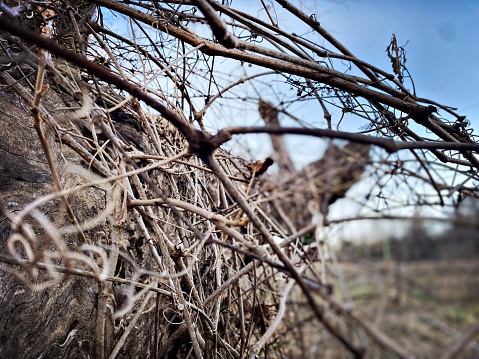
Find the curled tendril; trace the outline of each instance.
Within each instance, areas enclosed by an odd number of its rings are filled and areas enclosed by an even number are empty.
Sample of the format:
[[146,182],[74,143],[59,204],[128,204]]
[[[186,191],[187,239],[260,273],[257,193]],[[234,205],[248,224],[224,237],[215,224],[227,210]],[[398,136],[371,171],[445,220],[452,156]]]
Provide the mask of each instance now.
[[[15,233],[8,239],[7,244],[8,251],[17,262],[19,264],[26,265],[30,264],[34,264],[35,260],[35,256],[34,251],[29,240],[19,233]],[[37,268],[32,267],[33,270]]]
[[[53,265],[54,261],[62,257],[56,252],[42,250],[41,242],[39,241],[37,236],[31,234],[29,230],[25,230],[28,226],[24,224],[24,234],[19,233],[15,233],[7,240],[7,248],[9,252],[21,267],[25,270],[27,274],[25,274],[20,271],[8,269],[13,274],[23,283],[32,290],[36,291],[44,289],[59,282],[63,279],[63,275],[55,270]],[[39,279],[38,264],[40,262],[43,264],[48,274],[47,279],[39,284]]]
[[102,268],[101,270],[98,264],[93,256],[75,252],[71,252],[66,255],[67,258],[70,263],[76,261],[80,262],[90,268],[96,276],[99,281],[104,282],[108,277],[109,269],[109,264],[108,257],[105,250],[97,246],[85,244],[81,246],[80,245],[79,249],[84,252],[93,253],[99,256],[101,260]]

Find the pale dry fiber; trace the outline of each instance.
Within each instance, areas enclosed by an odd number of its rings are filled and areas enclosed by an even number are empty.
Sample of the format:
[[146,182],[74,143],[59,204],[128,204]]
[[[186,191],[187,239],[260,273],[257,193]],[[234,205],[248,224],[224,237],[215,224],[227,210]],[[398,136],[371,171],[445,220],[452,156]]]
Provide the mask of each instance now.
[[[367,193],[355,199],[367,209],[375,195],[380,203],[372,211],[388,217],[388,200],[401,207],[457,203],[458,196],[477,196],[473,185],[479,164],[473,152],[479,148],[464,118],[449,108],[417,96],[405,87],[404,64],[395,40],[390,44],[397,54],[393,71],[397,77],[357,59],[314,19],[286,1],[276,1],[292,19],[298,19],[329,44],[330,50],[280,29],[271,7],[264,7],[265,20],[215,2],[117,2],[99,0],[81,3],[61,2],[34,4],[1,3],[0,21],[2,53],[2,136],[6,155],[2,161],[2,255],[1,357],[14,357],[21,347],[25,357],[234,357],[290,357],[299,352],[288,339],[302,330],[306,312],[320,330],[314,343],[325,353],[362,358],[370,347],[401,358],[414,356],[371,322],[364,320],[331,290],[338,273],[325,245],[328,205],[345,196],[364,170],[374,179]],[[298,90],[286,102],[315,101],[328,127],[249,126],[223,127],[214,135],[207,131],[208,114],[244,101],[254,107],[256,116],[267,114],[256,110],[262,99],[242,84],[259,84],[260,77],[273,76]],[[263,132],[273,135],[296,134],[353,141],[343,147],[331,144],[324,158],[296,172],[284,153],[280,176],[268,172],[270,161],[253,163],[220,148],[234,135]],[[230,78],[216,62],[225,59],[255,66],[255,73]],[[360,134],[331,129],[351,114],[368,124]],[[123,16],[129,37],[109,28],[108,15]],[[283,103],[269,104],[270,114],[293,117]],[[335,69],[337,59],[361,71],[360,77]],[[193,32],[195,23],[207,24],[214,36]],[[339,106],[342,118],[332,118],[327,106]],[[395,155],[400,149],[410,149],[413,156],[402,158]],[[372,144],[389,152],[369,155]],[[418,135],[424,128],[435,138]],[[437,115],[438,109],[449,117],[445,121]],[[261,35],[271,46],[255,41]],[[291,293],[300,293],[291,306]],[[285,153],[284,144],[274,149]]]

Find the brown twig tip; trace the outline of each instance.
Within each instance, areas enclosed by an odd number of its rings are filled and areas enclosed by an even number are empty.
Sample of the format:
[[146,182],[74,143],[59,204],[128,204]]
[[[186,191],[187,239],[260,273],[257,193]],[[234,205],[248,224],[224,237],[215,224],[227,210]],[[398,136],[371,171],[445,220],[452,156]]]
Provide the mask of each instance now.
[[258,177],[259,176],[266,172],[269,167],[274,163],[273,159],[269,157],[266,158],[266,159],[262,161],[260,160],[253,162],[246,163],[245,165],[249,170],[252,176]]

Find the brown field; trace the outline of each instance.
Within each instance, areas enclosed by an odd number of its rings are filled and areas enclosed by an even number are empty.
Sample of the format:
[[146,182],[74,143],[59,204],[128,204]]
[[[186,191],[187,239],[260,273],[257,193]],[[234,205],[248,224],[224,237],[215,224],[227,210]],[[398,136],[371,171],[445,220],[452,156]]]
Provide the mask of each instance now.
[[[421,261],[404,263],[386,262],[350,262],[342,263],[339,268],[344,279],[342,286],[335,273],[330,277],[334,285],[334,297],[352,305],[354,313],[363,320],[375,325],[379,330],[386,334],[414,358],[438,358],[457,341],[460,336],[479,319],[479,260],[457,260],[453,261]],[[285,321],[284,335],[273,344],[275,348],[282,346],[283,358],[351,358],[350,354],[322,329],[309,310],[299,290],[291,298],[289,315]],[[370,342],[366,358],[395,358],[396,356]],[[458,358],[479,358],[479,345],[477,341],[472,341]],[[358,343],[366,340],[366,336],[356,329],[341,321],[337,321],[337,325],[351,334]],[[266,350],[265,357],[276,357],[276,355],[268,356]],[[346,283],[347,290],[342,289]]]

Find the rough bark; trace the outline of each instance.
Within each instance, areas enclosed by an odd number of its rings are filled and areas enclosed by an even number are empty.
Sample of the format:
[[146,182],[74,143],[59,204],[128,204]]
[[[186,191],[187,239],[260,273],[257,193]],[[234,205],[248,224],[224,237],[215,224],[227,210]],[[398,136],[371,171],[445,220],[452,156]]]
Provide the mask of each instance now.
[[[17,266],[2,263],[0,281],[0,358],[70,358],[103,357],[110,353],[125,330],[123,320],[113,321],[112,314],[121,304],[115,303],[114,294],[120,286],[82,276],[65,275],[54,284],[39,290],[31,290],[53,278],[41,269],[36,276]],[[0,93],[0,188],[1,200],[8,213],[15,214],[37,198],[54,192],[50,171],[41,145],[33,127],[33,120],[30,110],[31,104],[16,93],[13,87],[9,87],[2,83],[3,89]],[[76,166],[87,168],[85,161],[66,145],[59,142],[59,138],[46,126],[42,126],[58,169],[63,189],[70,189],[85,183],[86,179],[75,170]],[[81,223],[91,220],[106,208],[111,195],[101,188],[87,188],[67,196],[76,219]],[[148,333],[153,330],[156,312],[140,318],[138,324],[121,349],[118,357],[124,357],[125,353],[134,357],[146,357],[153,349],[152,337]],[[100,221],[94,228],[83,232],[89,241],[123,248],[129,245],[129,240],[134,236],[128,222],[118,228],[110,224],[111,220]],[[58,227],[71,225],[71,221],[60,200],[56,199],[38,208],[38,212]],[[58,89],[50,89],[43,104],[50,113],[54,113],[53,109],[66,106],[64,99],[69,100],[69,96]],[[0,214],[0,254],[7,258],[12,254],[7,247],[7,240],[13,234],[10,221]],[[37,235],[35,244],[49,245],[44,227],[31,217],[25,220]],[[75,252],[83,242],[79,235],[71,234],[61,237],[67,251]],[[134,119],[118,120],[118,128],[124,135],[126,143],[130,142],[128,132],[134,136]],[[66,114],[60,114],[54,118],[60,121]],[[111,215],[116,222],[118,215],[114,211]],[[137,134],[136,141],[142,142],[141,135]],[[123,276],[129,273],[129,269],[123,269]],[[62,260],[57,264],[65,266],[66,262]],[[33,73],[34,68],[24,69]]]
[[[62,283],[38,292],[33,292],[10,271],[15,267],[7,268],[6,264],[1,264],[0,286],[2,295],[0,305],[0,358],[49,358],[60,357],[83,358],[92,353],[94,319],[96,314],[95,299],[86,289],[96,290],[95,280],[72,277]],[[0,92],[0,192],[2,201],[8,212],[15,213],[35,199],[52,191],[51,175],[38,139],[33,128],[33,120],[29,110],[31,104],[27,103],[16,94],[9,91],[3,83],[4,88]],[[6,242],[11,232],[9,221],[1,213],[0,244],[1,255],[6,253]],[[40,209],[51,218],[65,215],[57,210],[54,205],[50,204]],[[38,283],[45,279],[44,274],[39,274]],[[37,229],[33,222],[32,227]]]

